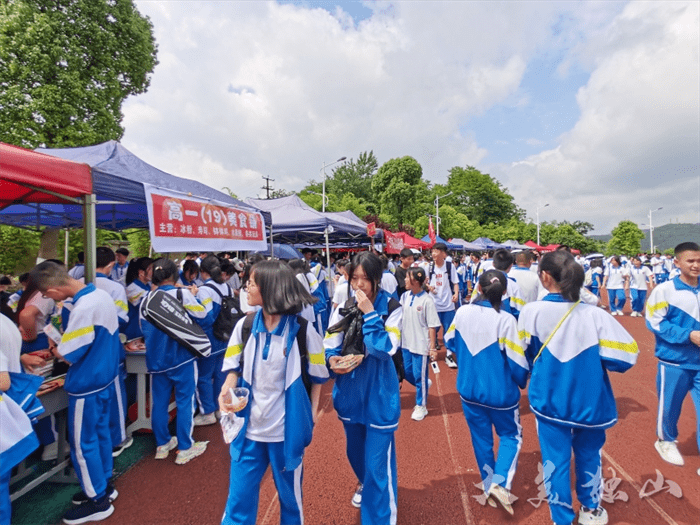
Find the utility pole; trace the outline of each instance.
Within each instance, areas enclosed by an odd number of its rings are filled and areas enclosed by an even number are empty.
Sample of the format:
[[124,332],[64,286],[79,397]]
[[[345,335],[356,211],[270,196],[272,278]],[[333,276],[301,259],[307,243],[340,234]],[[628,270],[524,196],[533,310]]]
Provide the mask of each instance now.
[[267,191],[267,195],[266,199],[270,199],[270,192],[271,190],[270,181],[274,181],[276,179],[272,179],[269,177],[263,176],[262,178],[266,181],[266,185],[261,188]]

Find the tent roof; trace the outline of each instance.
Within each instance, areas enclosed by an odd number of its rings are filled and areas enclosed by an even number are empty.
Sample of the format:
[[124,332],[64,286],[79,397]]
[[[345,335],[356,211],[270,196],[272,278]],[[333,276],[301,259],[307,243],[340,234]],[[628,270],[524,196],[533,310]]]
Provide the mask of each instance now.
[[367,241],[366,223],[349,211],[322,213],[312,209],[295,194],[289,196],[272,199],[246,199],[245,202],[252,206],[270,213],[272,217],[273,236],[275,240],[294,244],[311,243],[319,243],[326,229],[330,226],[333,231],[329,233],[329,242],[361,240]]
[[409,248],[424,249],[428,249],[433,245],[428,242],[425,242],[421,240],[411,236],[404,232],[399,232],[391,234],[394,236],[399,236],[403,238],[404,242],[404,247]]
[[[447,241],[439,236],[436,236],[435,243],[441,242],[446,244],[447,248],[453,250],[462,250],[464,249],[462,245],[458,244],[451,243]],[[425,235],[420,241],[427,243],[431,246],[434,244],[430,239],[429,235]]]
[[[55,149],[40,148],[35,151],[53,157],[87,165],[92,168],[92,190],[97,198],[97,228],[116,230],[135,227],[148,228],[148,220],[144,183],[193,196],[218,201],[245,209],[251,209],[248,205],[199,182],[174,176],[156,168],[143,161],[115,140],[87,147]],[[33,206],[11,206],[2,212],[2,222],[22,227],[34,227],[38,225],[54,227],[82,227],[82,208],[70,205]],[[263,213],[268,224],[270,218],[268,214]],[[73,181],[69,176],[63,180]]]
[[531,240],[526,241],[528,242],[523,243],[530,248],[538,251],[542,251],[544,247],[540,246],[533,241]]
[[56,203],[71,202],[71,198],[78,198],[84,195],[92,193],[92,183],[90,169],[88,165],[59,159],[29,150],[0,142],[0,208],[17,203]]
[[449,239],[451,243],[460,245],[464,250],[476,250],[480,251],[484,249],[484,246],[470,242],[460,238]]
[[503,241],[502,245],[517,249],[528,249],[531,247],[529,246],[524,244],[520,244],[520,243],[514,240],[508,240],[504,242]]

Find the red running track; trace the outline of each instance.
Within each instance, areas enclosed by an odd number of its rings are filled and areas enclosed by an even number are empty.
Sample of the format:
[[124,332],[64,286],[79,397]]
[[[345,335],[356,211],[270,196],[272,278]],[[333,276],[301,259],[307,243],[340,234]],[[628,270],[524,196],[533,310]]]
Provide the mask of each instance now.
[[[448,525],[477,525],[511,523],[539,525],[551,522],[546,501],[537,507],[538,489],[536,479],[540,457],[534,419],[524,394],[521,403],[523,445],[513,486],[515,515],[511,517],[500,509],[482,505],[476,498],[481,493],[474,485],[480,481],[473,455],[468,430],[455,387],[456,372],[440,361],[441,373],[435,377],[428,404],[429,416],[422,422],[411,421],[410,417],[414,404],[414,389],[405,382],[401,393],[402,413],[396,440],[398,467],[398,523],[402,525],[442,524]],[[696,472],[700,466],[695,433],[695,417],[692,402],[685,402],[679,424],[679,448],[687,462],[683,468],[662,462],[654,448],[657,401],[655,391],[656,361],[653,355],[653,338],[641,318],[617,317],[634,336],[640,347],[639,363],[625,374],[611,374],[619,413],[619,423],[607,432],[607,441],[603,450],[603,469],[610,495],[616,497],[613,503],[605,503],[612,524],[700,524],[700,478]],[[217,426],[195,428],[195,438],[211,440],[205,455],[183,466],[174,465],[174,455],[164,462],[146,458],[115,482],[120,495],[115,504],[116,511],[105,524],[215,524],[220,522],[228,490],[228,453]],[[360,524],[359,511],[349,504],[357,483],[345,456],[345,441],[342,426],[335,414],[330,397],[332,386],[330,382],[324,386],[321,403],[323,410],[315,429],[314,439],[305,456],[304,495],[305,522],[309,525]],[[258,525],[279,524],[279,505],[269,469],[261,486]],[[678,497],[670,492],[673,482],[682,490],[682,496]],[[663,479],[654,489],[658,469]],[[646,493],[654,493],[642,498],[640,492],[646,484]]]

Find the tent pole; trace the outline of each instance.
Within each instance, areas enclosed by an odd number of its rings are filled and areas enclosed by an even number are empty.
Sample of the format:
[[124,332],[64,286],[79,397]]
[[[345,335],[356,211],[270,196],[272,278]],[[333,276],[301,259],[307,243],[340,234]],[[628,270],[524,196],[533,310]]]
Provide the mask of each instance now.
[[270,254],[271,260],[274,256],[274,252],[273,235],[273,227],[271,223],[270,228]]
[[84,226],[84,243],[85,265],[85,284],[94,282],[96,270],[96,208],[95,206],[96,198],[95,194],[85,196],[83,216]]
[[66,228],[65,231],[64,255],[64,263],[68,268],[69,247],[69,228]]
[[[330,257],[329,242],[328,227],[326,227],[325,232],[326,257],[327,266],[326,269],[326,275],[330,282],[330,288],[329,292],[331,297],[333,296],[334,292],[334,285],[335,283],[332,275],[330,269]],[[328,284],[325,285],[328,287]]]

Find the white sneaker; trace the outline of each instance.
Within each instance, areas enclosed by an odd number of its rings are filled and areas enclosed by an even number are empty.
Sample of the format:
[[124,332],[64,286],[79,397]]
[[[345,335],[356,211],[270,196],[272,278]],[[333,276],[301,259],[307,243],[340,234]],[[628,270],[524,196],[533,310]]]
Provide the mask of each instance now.
[[411,418],[416,421],[421,421],[427,416],[428,412],[428,411],[427,407],[416,405],[414,408]]
[[158,446],[156,452],[155,459],[157,460],[166,459],[168,456],[170,451],[176,448],[178,443],[177,437],[173,436],[169,442],[164,445]]
[[193,419],[194,423],[194,426],[206,426],[215,424],[217,421],[216,414],[213,412],[209,414],[200,414],[196,415]]
[[359,483],[354,494],[352,499],[351,502],[354,507],[359,508],[361,507],[362,498],[363,484]]
[[186,450],[182,451],[178,451],[175,462],[175,464],[179,465],[183,465],[187,463],[191,460],[203,454],[206,450],[209,441],[203,441],[201,442],[194,442],[190,448]]
[[49,461],[56,460],[58,455],[58,443],[59,442],[55,441],[48,445],[44,446],[41,457],[42,461]]
[[680,466],[684,466],[684,460],[677,447],[676,443],[672,441],[667,441],[657,440],[655,443],[655,448],[663,460],[674,465]]
[[512,507],[512,503],[515,499],[508,490],[503,487],[494,483],[492,483],[489,489],[488,494],[489,497],[493,497],[497,502],[501,504],[505,511],[512,515],[515,513]]
[[458,368],[458,365],[452,354],[450,354],[445,357],[445,362],[449,368],[455,369]]
[[607,512],[602,506],[592,510],[582,506],[579,514],[578,523],[581,525],[607,525],[608,521],[608,517]]

